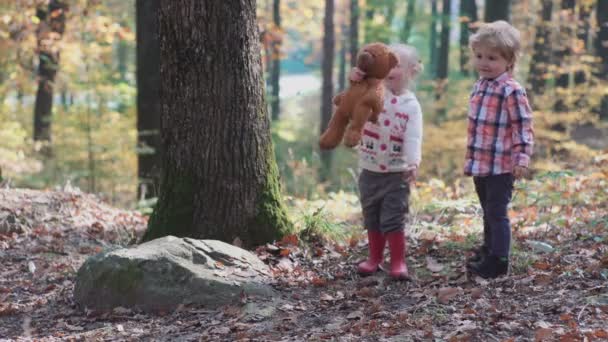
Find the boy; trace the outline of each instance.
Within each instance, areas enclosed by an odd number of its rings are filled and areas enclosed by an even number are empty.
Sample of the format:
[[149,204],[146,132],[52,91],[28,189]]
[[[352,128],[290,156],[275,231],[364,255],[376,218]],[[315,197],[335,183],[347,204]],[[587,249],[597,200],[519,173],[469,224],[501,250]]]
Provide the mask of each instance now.
[[511,234],[507,208],[511,199],[514,179],[518,179],[526,174],[533,146],[532,113],[524,89],[512,76],[521,44],[519,31],[504,20],[481,25],[479,31],[470,37],[469,43],[473,56],[473,64],[480,76],[473,89],[470,100],[468,116],[468,135],[464,171],[465,175],[473,176],[476,191],[483,211],[484,233],[483,244],[468,265],[469,271],[484,278],[494,278],[507,273],[509,256]]

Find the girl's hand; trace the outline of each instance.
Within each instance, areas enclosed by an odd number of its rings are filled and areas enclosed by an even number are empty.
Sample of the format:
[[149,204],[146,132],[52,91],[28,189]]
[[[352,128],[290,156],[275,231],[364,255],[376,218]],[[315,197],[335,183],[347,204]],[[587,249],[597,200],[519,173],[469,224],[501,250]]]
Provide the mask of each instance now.
[[409,183],[414,183],[417,177],[417,167],[416,167],[403,173],[404,180],[408,182]]
[[354,67],[351,71],[349,77],[350,80],[354,82],[358,82],[362,80],[365,77],[366,73],[360,69],[356,67]]
[[526,167],[517,165],[517,166],[514,167],[513,171],[513,175],[515,179],[520,179],[526,176],[528,172],[528,170]]

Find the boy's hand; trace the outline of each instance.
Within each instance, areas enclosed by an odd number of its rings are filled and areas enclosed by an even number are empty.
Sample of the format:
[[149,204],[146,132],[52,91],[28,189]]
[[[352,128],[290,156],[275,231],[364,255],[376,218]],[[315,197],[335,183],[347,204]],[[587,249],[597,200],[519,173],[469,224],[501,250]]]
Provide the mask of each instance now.
[[365,77],[366,73],[360,69],[356,67],[355,67],[351,70],[350,74],[349,79],[354,82],[358,82],[362,80]]
[[524,177],[528,174],[528,170],[526,167],[517,165],[519,166],[515,166],[513,170],[513,175],[515,179],[520,179]]
[[404,172],[403,175],[403,179],[409,183],[414,183],[417,177],[417,168],[415,168]]

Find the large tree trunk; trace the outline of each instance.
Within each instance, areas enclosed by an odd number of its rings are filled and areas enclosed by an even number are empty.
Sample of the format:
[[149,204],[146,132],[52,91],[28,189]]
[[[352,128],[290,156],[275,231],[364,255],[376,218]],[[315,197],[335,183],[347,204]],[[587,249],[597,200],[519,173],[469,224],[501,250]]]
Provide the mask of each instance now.
[[160,78],[160,50],[159,46],[157,18],[160,0],[136,0],[136,31],[137,87],[137,119],[138,141],[138,175],[139,179],[138,192],[139,196],[144,198],[157,197],[159,192],[161,157],[160,134],[160,100],[159,96]]
[[37,13],[40,23],[37,32],[38,51],[39,55],[38,78],[38,88],[35,101],[33,138],[37,141],[45,141],[49,142],[51,139],[51,121],[53,101],[53,95],[55,78],[59,65],[60,52],[58,42],[64,33],[66,20],[66,13],[69,7],[66,2],[58,0],[51,0],[48,4],[48,9],[38,8]]
[[407,43],[411,34],[411,29],[412,31],[413,24],[415,17],[415,10],[416,0],[407,0],[407,6],[406,13],[404,21],[403,29],[401,33],[401,40],[403,43]]
[[[597,0],[596,16],[598,31],[596,41],[596,51],[597,55],[600,59],[599,74],[600,82],[603,82],[604,87],[608,87],[608,0]],[[599,110],[601,120],[608,120],[608,94],[604,93],[602,97]]]
[[504,20],[510,22],[511,12],[511,0],[486,0],[485,5],[484,18],[485,22],[491,22],[499,20]]
[[356,59],[359,47],[359,4],[358,0],[351,0],[350,7],[350,16],[349,39],[350,57],[351,65],[353,68],[356,64]]
[[535,95],[541,95],[545,93],[548,68],[548,64],[551,57],[550,41],[551,23],[553,0],[543,0],[538,23],[536,26],[536,34],[534,43],[533,54],[530,65],[529,78],[529,94],[532,95],[532,99]]
[[[334,46],[335,42],[334,23],[334,0],[325,0],[324,34],[323,43],[322,78],[321,120],[320,127],[320,135],[326,130],[332,115],[333,79]],[[320,153],[321,159],[320,182],[328,181],[332,163],[332,151],[323,149]]]
[[437,29],[438,15],[437,4],[437,0],[431,0],[431,9],[430,32],[429,44],[430,62],[430,72],[432,77],[435,78],[437,77],[437,36],[438,34]]
[[161,134],[163,149],[163,162],[160,195],[145,235],[145,240],[170,235],[215,239],[231,242],[238,238],[248,247],[278,239],[291,228],[281,197],[278,169],[276,164],[270,132],[270,124],[265,103],[260,50],[257,27],[255,0],[208,1],[173,0],[161,1],[159,13],[160,68]]
[[437,115],[437,121],[440,122],[447,118],[447,94],[448,72],[449,59],[450,33],[450,16],[451,0],[443,0],[441,38],[437,69],[436,88],[436,98],[439,104]]
[[[567,95],[569,86],[570,72],[570,58],[572,54],[573,31],[575,2],[574,0],[561,0],[561,21],[559,43],[555,52],[555,65],[557,70],[556,81],[555,86],[556,84],[557,99],[554,105],[554,110],[557,112],[564,112],[568,110],[567,100]],[[554,127],[557,129],[564,129],[559,127]]]
[[[280,84],[281,64],[280,66],[281,58],[281,39],[275,39],[272,43],[271,51],[272,55],[271,81],[271,113],[273,121],[278,121],[280,114]],[[273,16],[274,30],[279,34],[281,26],[281,15],[280,8],[281,0],[273,0]]]
[[461,22],[460,29],[460,70],[463,75],[468,76],[470,71],[468,42],[472,24],[478,21],[477,8],[475,0],[461,0],[460,5],[460,18]]

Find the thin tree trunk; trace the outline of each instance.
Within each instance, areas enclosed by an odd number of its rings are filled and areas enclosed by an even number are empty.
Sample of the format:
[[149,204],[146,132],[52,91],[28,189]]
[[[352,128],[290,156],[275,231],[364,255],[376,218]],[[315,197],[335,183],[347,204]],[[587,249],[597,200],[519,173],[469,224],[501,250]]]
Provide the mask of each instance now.
[[443,0],[441,37],[441,41],[437,69],[437,75],[436,98],[439,104],[437,119],[439,123],[447,118],[447,92],[449,56],[450,34],[450,16],[451,0]]
[[543,0],[538,23],[536,26],[536,33],[533,50],[533,55],[530,63],[529,80],[529,94],[533,99],[535,95],[541,95],[545,93],[549,62],[551,57],[551,52],[550,35],[552,22],[551,21],[553,5],[553,0]]
[[486,0],[485,5],[484,18],[485,22],[491,22],[499,20],[504,20],[510,22],[511,16],[511,0]]
[[[566,100],[569,86],[570,74],[570,58],[572,54],[572,44],[573,32],[572,28],[574,16],[575,2],[574,0],[562,0],[561,5],[561,13],[562,17],[559,40],[560,43],[555,54],[555,65],[557,69],[556,82],[557,101],[554,104],[554,110],[557,112],[564,112],[568,110],[568,106]],[[554,127],[559,130],[563,130],[563,127]]]
[[137,68],[137,119],[138,141],[138,198],[144,198],[157,197],[159,191],[161,159],[160,126],[160,100],[159,96],[160,78],[160,53],[157,18],[160,0],[136,0],[136,23],[137,27],[136,34],[137,46],[136,50]]
[[[56,0],[51,0],[48,4],[48,9],[38,8],[37,15],[40,20],[40,24],[37,31],[38,50],[39,54],[38,78],[38,87],[34,109],[34,131],[33,138],[37,141],[51,141],[51,121],[53,101],[53,91],[55,78],[59,65],[59,49],[58,42],[64,33],[66,20],[66,13],[68,9],[68,4],[62,1]],[[45,152],[50,153],[50,147],[48,147]]]
[[[608,87],[608,0],[598,0],[596,10],[596,18],[598,30],[596,41],[596,53],[600,60],[599,71],[598,76],[604,87]],[[599,111],[599,115],[602,120],[608,121],[608,94],[604,93],[601,100]]]
[[350,58],[350,62],[352,68],[356,65],[357,55],[359,47],[359,4],[358,0],[351,0],[350,5],[350,17],[349,38]]
[[[333,79],[334,44],[335,44],[334,31],[334,0],[325,0],[324,35],[323,41],[322,82],[321,116],[320,135],[325,131],[332,115]],[[320,151],[321,155],[321,168],[319,176],[320,181],[324,182],[328,180],[332,164],[332,159],[333,155],[331,151]]]
[[415,17],[415,10],[416,0],[408,0],[407,5],[406,14],[404,22],[403,29],[401,33],[401,40],[403,43],[407,43],[410,37],[413,24]]
[[468,42],[472,24],[478,21],[477,12],[477,8],[475,0],[461,0],[460,5],[460,18],[461,22],[460,29],[460,70],[463,75],[468,76],[470,72],[469,57],[469,51]]
[[215,239],[232,242],[238,237],[247,248],[281,238],[291,227],[281,197],[278,169],[276,164],[270,131],[270,122],[265,104],[255,0],[208,1],[172,0],[160,2],[159,18],[160,66],[161,138],[164,152],[160,196],[150,220],[145,240],[168,235]]
[[[272,93],[271,94],[271,113],[273,121],[278,121],[280,114],[280,84],[281,64],[280,66],[281,58],[281,40],[276,39],[273,40],[271,49],[272,53],[271,86]],[[281,15],[280,8],[281,0],[273,0],[273,18],[274,28],[279,35],[281,27]]]
[[346,86],[346,63],[347,45],[348,41],[347,32],[347,26],[344,24],[342,24],[341,32],[342,40],[341,38],[339,57],[339,63],[338,86],[338,91],[340,92],[344,90]]
[[590,69],[590,64],[583,57],[588,53],[589,45],[590,17],[592,9],[592,5],[589,3],[584,3],[578,2],[578,16],[576,38],[577,36],[577,41],[576,45],[578,48],[576,52],[576,58],[579,62],[574,65],[574,72],[573,79],[575,88],[574,89],[576,96],[575,104],[576,108],[585,108],[588,106],[587,95],[587,70]]
[[432,78],[437,78],[437,34],[438,36],[437,27],[438,16],[437,5],[437,0],[431,0],[431,9],[430,32],[429,44],[430,60],[430,70]]

